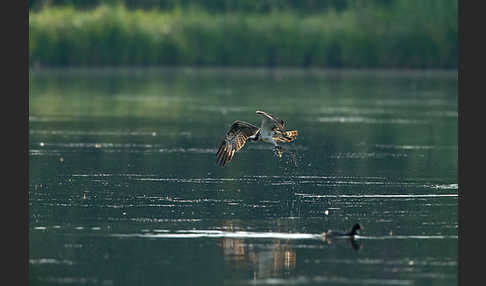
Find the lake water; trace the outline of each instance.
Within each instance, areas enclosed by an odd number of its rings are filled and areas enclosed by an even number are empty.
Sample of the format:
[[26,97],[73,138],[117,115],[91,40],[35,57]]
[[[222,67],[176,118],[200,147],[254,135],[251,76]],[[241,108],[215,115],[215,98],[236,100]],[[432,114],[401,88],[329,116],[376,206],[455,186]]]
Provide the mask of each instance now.
[[[458,285],[458,261],[457,72],[445,72],[251,70],[183,69],[87,69],[31,71],[29,101],[29,278],[31,285],[325,285]],[[278,116],[286,122],[286,129],[299,130],[297,140],[288,144],[282,158],[276,157],[270,144],[248,142],[224,169],[216,165],[216,152],[228,128],[237,119],[260,125],[256,110],[263,110]],[[322,240],[320,234],[328,229],[348,231],[355,222],[365,227],[355,239]]]

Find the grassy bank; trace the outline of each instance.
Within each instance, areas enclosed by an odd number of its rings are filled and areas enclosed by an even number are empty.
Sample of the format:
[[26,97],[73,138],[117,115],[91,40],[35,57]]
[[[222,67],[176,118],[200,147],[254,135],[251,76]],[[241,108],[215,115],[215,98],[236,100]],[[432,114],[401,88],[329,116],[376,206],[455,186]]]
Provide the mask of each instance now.
[[169,11],[153,10],[130,10],[121,5],[114,6],[102,5],[93,9],[79,10],[69,7],[48,7],[29,13],[29,44],[30,64],[55,66],[76,65],[82,66],[153,65],[229,66],[264,66],[380,68],[457,68],[457,1],[397,1],[391,8],[366,7],[338,12],[332,9],[322,13],[301,15],[287,11],[272,12],[267,14],[231,13],[211,13],[198,9],[174,9]]

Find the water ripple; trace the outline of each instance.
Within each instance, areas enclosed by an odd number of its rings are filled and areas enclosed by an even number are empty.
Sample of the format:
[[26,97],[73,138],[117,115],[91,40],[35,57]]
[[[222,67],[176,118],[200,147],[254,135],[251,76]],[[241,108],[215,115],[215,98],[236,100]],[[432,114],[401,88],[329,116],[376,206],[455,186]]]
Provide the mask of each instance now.
[[[322,240],[322,234],[300,233],[263,232],[232,231],[208,230],[179,230],[171,232],[168,230],[159,230],[150,232],[144,231],[144,233],[128,233],[124,234],[120,233],[114,234],[110,234],[110,236],[122,238],[178,238],[182,239],[189,238],[231,238],[242,239],[246,238],[253,239],[272,239],[295,240],[305,240],[309,239],[314,240]],[[375,240],[394,239],[458,239],[458,235],[397,235],[375,236],[370,236],[356,235],[355,239]],[[341,239],[348,239],[350,238],[344,237]]]
[[316,119],[309,120],[315,122],[316,121],[322,123],[354,123],[375,124],[427,124],[431,122],[429,120],[417,119],[398,118],[384,119],[373,118],[360,116],[329,116],[327,117],[319,117]]
[[263,232],[246,232],[242,231],[234,232],[229,232],[213,230],[180,230],[173,233],[148,233],[112,234],[111,236],[115,237],[126,238],[132,237],[149,238],[258,238],[263,239],[267,238],[278,239],[320,239],[320,235],[316,234],[296,233]]
[[458,194],[372,194],[364,195],[366,194],[354,195],[328,195],[330,194],[322,195],[309,194],[299,193],[293,193],[297,196],[305,198],[418,198],[441,197],[458,197]]

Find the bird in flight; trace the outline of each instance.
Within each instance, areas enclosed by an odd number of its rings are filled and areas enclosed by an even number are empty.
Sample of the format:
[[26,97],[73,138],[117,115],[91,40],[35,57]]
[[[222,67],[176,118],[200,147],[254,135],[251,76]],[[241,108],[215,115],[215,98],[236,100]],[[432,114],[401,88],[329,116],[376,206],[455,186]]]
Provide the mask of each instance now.
[[257,115],[261,116],[262,119],[260,128],[243,121],[237,120],[233,123],[222,142],[216,155],[217,157],[217,164],[224,166],[231,161],[235,153],[243,147],[247,141],[260,141],[273,144],[275,149],[275,153],[278,157],[282,157],[282,147],[277,144],[277,142],[287,143],[295,140],[298,134],[297,130],[285,131],[284,128],[284,121],[275,116],[263,111],[256,111]]

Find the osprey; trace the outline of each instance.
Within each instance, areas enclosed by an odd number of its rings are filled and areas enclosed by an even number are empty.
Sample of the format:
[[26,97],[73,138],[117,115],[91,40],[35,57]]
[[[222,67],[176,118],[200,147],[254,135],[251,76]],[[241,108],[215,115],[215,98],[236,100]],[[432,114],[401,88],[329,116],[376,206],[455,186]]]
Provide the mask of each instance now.
[[231,161],[235,153],[241,149],[248,140],[253,141],[261,141],[273,144],[274,146],[276,155],[280,157],[282,156],[281,148],[276,142],[280,142],[286,143],[295,140],[298,134],[297,130],[287,131],[284,130],[284,121],[270,114],[263,111],[256,111],[256,114],[262,117],[261,126],[260,128],[246,122],[238,120],[233,123],[221,144],[216,155],[217,157],[217,162],[220,166],[224,166]]

